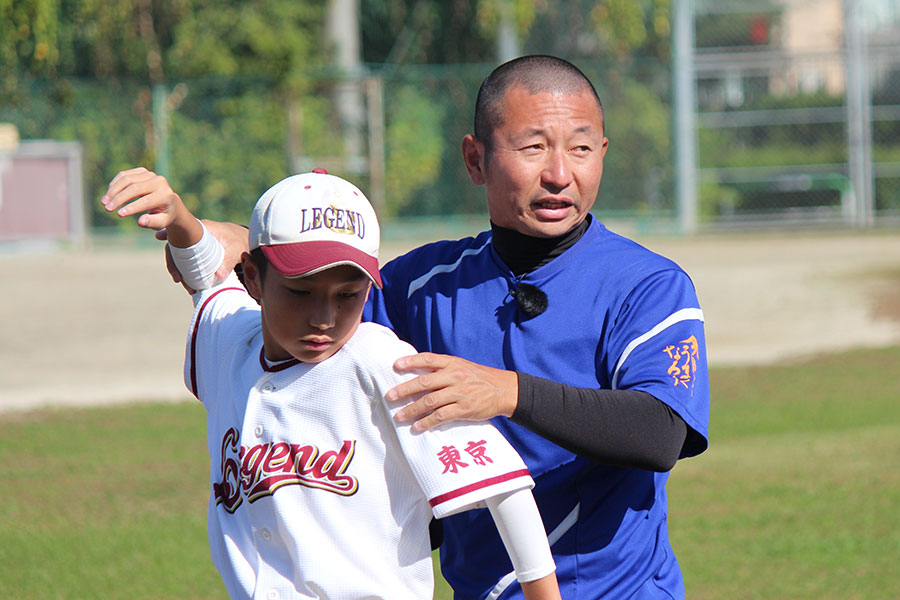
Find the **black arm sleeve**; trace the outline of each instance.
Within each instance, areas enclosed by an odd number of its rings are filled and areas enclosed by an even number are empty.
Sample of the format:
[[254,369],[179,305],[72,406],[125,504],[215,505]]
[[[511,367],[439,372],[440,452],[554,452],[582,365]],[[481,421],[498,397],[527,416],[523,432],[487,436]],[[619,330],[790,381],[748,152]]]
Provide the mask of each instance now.
[[511,420],[574,453],[601,463],[662,472],[670,470],[682,454],[690,430],[681,417],[667,405],[646,392],[631,390],[609,390],[572,387],[518,372],[518,405]]

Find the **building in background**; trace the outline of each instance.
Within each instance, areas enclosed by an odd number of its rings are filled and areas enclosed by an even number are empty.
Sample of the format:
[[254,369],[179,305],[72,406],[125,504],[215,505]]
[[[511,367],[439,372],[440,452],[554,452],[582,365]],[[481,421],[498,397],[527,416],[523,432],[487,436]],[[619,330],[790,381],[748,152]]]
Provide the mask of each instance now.
[[[829,95],[840,96],[846,92],[846,12],[849,0],[762,0],[737,4],[699,2],[696,18],[698,60],[701,74],[698,91],[701,108],[715,110],[739,108],[762,93],[781,97],[824,92]],[[900,0],[852,0],[860,3],[873,91],[892,83],[900,71],[900,56],[896,52],[896,41],[900,35]]]
[[0,123],[0,244],[4,243],[41,240],[63,240],[79,244],[85,241],[86,222],[83,198],[82,167],[82,149],[80,143],[39,140],[20,141],[17,128],[10,124]]
[[810,94],[823,91],[833,95],[843,94],[846,85],[845,70],[841,52],[844,38],[844,2],[840,0],[793,0],[784,4],[776,39],[781,56],[780,64],[771,70],[769,90],[776,95]]

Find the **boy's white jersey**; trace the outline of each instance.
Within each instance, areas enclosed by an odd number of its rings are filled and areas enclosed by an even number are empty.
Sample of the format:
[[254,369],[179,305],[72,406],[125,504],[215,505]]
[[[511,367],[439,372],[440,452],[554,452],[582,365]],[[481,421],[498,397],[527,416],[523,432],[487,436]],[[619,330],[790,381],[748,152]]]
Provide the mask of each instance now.
[[391,368],[395,358],[416,353],[389,330],[373,323],[362,323],[352,338],[332,357],[315,365],[292,360],[272,365],[264,359],[259,307],[233,276],[222,285],[195,295],[195,310],[188,339],[185,366],[185,383],[206,407],[210,469],[209,539],[213,560],[232,598],[367,598],[414,599],[431,598],[433,583],[428,524],[432,515],[440,517],[478,506],[490,496],[534,486],[523,461],[498,431],[488,423],[454,424],[417,434],[391,417],[403,405],[385,402],[384,393],[412,375],[400,375]]

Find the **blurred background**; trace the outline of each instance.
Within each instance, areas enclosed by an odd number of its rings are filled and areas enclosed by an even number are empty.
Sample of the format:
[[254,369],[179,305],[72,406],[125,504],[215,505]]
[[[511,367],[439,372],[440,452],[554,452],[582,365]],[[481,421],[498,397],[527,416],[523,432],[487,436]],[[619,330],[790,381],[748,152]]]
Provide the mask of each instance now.
[[382,224],[381,262],[424,242],[469,235],[488,227],[483,190],[470,182],[461,158],[460,141],[471,129],[478,85],[497,64],[524,53],[549,53],[571,60],[592,79],[604,104],[609,147],[595,213],[607,226],[680,263],[692,277],[706,315],[710,365],[772,363],[799,356],[900,342],[900,0],[249,0],[17,0],[0,3],[0,261],[5,277],[0,313],[0,411],[49,403],[84,404],[154,398],[185,398],[181,369],[188,303],[162,267],[162,245],[132,220],[110,217],[98,203],[109,181],[120,170],[141,165],[164,174],[198,216],[244,223],[261,192],[287,175],[321,166],[358,184],[372,199]]
[[640,231],[690,233],[739,227],[830,226],[869,228],[900,223],[900,0],[255,0],[237,3],[200,0],[17,0],[0,5],[0,244],[39,239],[72,241],[135,230],[134,222],[106,216],[97,201],[116,172],[139,164],[165,174],[193,211],[204,217],[244,222],[261,191],[288,174],[322,166],[359,184],[373,200],[388,236],[485,225],[483,192],[470,183],[460,159],[460,139],[472,129],[474,99],[481,81],[498,63],[524,53],[549,53],[571,60],[592,79],[604,104],[610,148],[595,214],[634,225]]
[[130,219],[115,219],[100,209],[99,199],[117,171],[139,165],[164,173],[197,215],[245,223],[260,193],[288,174],[323,167],[359,184],[376,206],[382,225],[382,261],[425,241],[472,234],[488,227],[483,191],[470,183],[460,156],[461,138],[471,130],[478,84],[497,64],[523,53],[549,53],[571,60],[592,79],[604,104],[610,145],[595,213],[609,227],[678,262],[691,275],[704,311],[712,390],[711,449],[697,460],[681,461],[669,485],[671,535],[693,599],[899,599],[900,403],[900,0],[0,0],[0,439],[0,476],[7,489],[0,533],[0,598],[220,598],[226,595],[209,560],[205,538],[208,465],[202,409],[187,391],[181,377],[191,302],[165,271],[161,243]]

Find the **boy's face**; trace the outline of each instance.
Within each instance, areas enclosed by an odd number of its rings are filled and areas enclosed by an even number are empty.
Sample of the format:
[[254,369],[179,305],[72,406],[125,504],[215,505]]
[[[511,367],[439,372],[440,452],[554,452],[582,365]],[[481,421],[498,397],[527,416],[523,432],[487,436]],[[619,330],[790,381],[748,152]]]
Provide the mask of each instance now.
[[358,327],[371,284],[369,279],[357,268],[347,265],[341,265],[301,278],[285,278],[270,265],[262,282],[250,256],[245,254],[247,260],[243,260],[246,283],[251,294],[259,299],[262,309],[262,329],[266,359],[272,361],[286,360],[291,358],[310,363],[318,363],[332,356],[352,337]]

